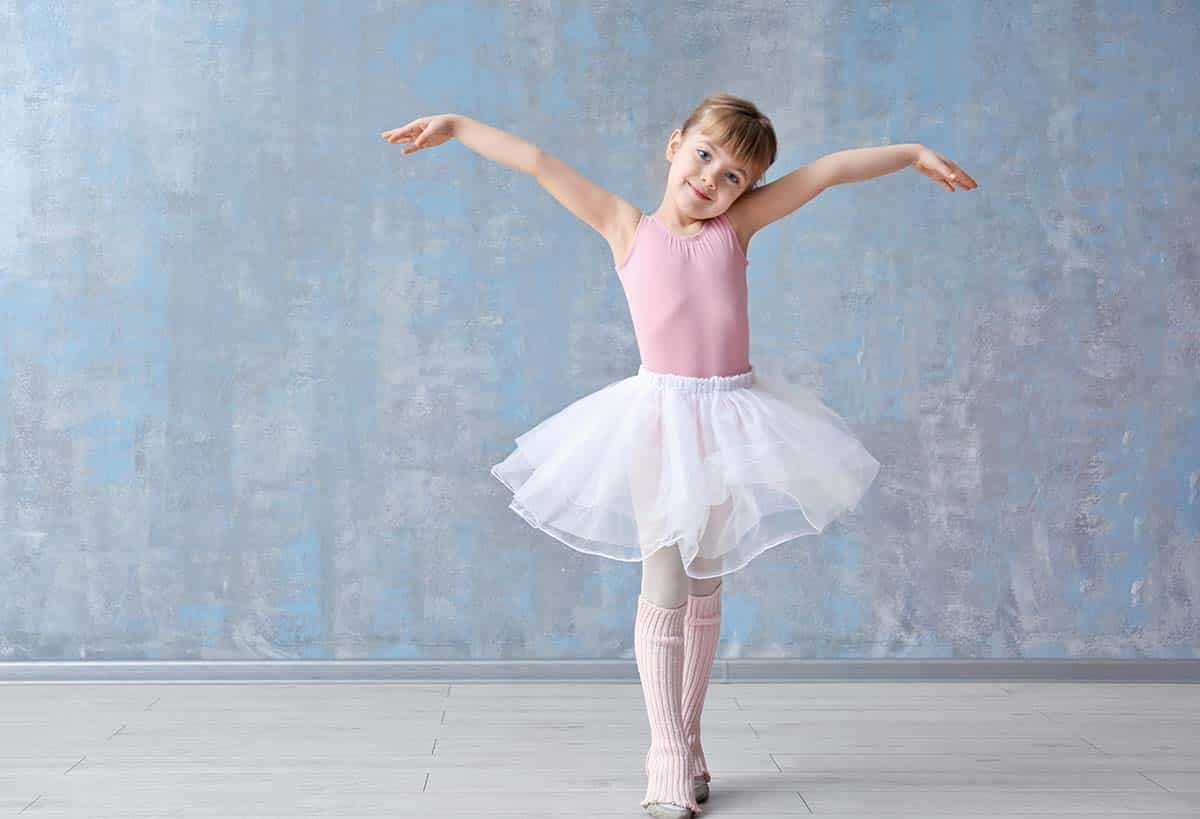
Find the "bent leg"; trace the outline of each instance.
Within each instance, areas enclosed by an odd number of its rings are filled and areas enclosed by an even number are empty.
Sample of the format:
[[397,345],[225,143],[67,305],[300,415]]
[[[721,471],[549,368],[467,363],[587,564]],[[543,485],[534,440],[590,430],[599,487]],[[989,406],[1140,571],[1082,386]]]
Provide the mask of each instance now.
[[689,578],[689,591],[691,595],[699,597],[707,596],[721,586],[723,577],[709,578]]

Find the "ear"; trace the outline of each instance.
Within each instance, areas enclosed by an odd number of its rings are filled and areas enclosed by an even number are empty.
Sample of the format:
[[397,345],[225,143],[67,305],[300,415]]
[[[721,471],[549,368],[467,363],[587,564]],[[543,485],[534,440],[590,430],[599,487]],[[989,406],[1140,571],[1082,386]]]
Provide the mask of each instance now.
[[664,156],[668,161],[672,160],[674,154],[678,149],[681,142],[682,134],[681,129],[675,129],[669,137]]

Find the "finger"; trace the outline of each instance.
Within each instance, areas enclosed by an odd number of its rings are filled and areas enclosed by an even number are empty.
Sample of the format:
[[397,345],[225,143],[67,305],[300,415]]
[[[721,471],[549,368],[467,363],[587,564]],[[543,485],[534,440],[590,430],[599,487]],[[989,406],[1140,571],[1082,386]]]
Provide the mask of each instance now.
[[419,138],[419,133],[414,129],[400,129],[388,140],[394,144],[398,142],[408,142],[414,139],[414,132]]
[[954,177],[964,188],[972,188],[977,186],[976,181],[959,166],[955,162],[950,162]]
[[384,132],[384,137],[388,138],[397,136],[402,137],[409,136],[416,128],[417,123],[414,121],[394,129]]

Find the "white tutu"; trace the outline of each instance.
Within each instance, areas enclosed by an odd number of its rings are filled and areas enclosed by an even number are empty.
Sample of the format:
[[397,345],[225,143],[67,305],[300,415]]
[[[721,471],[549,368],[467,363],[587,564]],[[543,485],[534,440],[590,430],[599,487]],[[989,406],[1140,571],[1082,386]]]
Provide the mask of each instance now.
[[637,373],[580,398],[516,438],[516,449],[490,472],[514,493],[509,508],[535,527],[579,551],[625,561],[641,561],[660,548],[678,543],[685,571],[692,578],[710,578],[736,571],[767,549],[800,536],[821,533],[834,518],[855,507],[876,476],[880,464],[854,436],[844,420],[813,395],[750,370],[733,376],[695,377],[649,371],[642,365]]

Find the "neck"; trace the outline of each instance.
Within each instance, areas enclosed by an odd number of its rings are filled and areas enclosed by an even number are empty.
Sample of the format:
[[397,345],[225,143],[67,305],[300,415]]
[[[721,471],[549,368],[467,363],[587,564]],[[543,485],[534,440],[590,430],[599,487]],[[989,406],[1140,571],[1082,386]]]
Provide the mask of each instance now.
[[693,218],[681,213],[669,203],[665,199],[652,215],[661,222],[681,233],[689,232],[696,226],[700,224],[706,220]]

